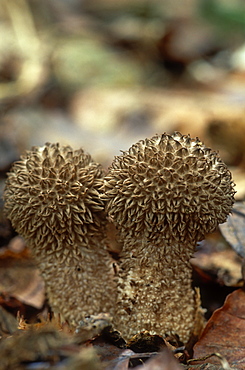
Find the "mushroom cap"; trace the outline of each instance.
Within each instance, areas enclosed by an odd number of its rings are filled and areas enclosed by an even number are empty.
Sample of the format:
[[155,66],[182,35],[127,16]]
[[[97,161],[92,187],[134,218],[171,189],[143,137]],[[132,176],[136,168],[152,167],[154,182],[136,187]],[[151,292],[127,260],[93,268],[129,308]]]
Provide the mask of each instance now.
[[234,185],[231,179],[231,174],[217,153],[206,147],[198,138],[192,139],[188,136],[176,132],[172,135],[163,134],[154,136],[150,139],[141,140],[120,156],[115,157],[104,182],[106,206],[109,215],[119,227],[121,234],[137,238],[145,237],[152,241],[162,235],[166,241],[187,242],[194,242],[203,239],[204,235],[214,231],[219,224],[225,222],[234,202]]
[[99,230],[104,221],[104,206],[99,190],[103,181],[103,172],[101,166],[93,161],[82,149],[74,150],[69,146],[63,146],[48,143],[41,147],[34,147],[23,155],[19,161],[15,162],[7,178],[4,196],[6,213],[16,231],[29,240],[34,240],[38,250],[52,245],[56,251],[61,250],[64,243],[66,246],[85,245],[93,234]]

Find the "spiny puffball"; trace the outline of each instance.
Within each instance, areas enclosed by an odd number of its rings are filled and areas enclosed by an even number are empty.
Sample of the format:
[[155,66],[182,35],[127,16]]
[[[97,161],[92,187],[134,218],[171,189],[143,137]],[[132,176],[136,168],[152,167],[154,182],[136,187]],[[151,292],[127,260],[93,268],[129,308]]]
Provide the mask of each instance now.
[[106,176],[104,186],[106,206],[106,211],[117,227],[119,239],[123,245],[119,265],[117,309],[115,316],[115,325],[127,339],[141,331],[147,330],[154,334],[165,335],[163,334],[177,335],[182,342],[187,342],[195,329],[199,304],[197,297],[191,286],[191,278],[192,270],[189,261],[195,249],[196,243],[204,238],[206,234],[214,231],[220,223],[225,221],[232,208],[235,192],[230,172],[217,153],[204,146],[198,138],[194,139],[176,132],[172,135],[157,135],[149,139],[141,140],[120,156],[116,156]]
[[7,178],[4,196],[6,213],[16,231],[25,238],[40,269],[46,285],[47,296],[53,310],[62,314],[65,319],[72,323],[76,324],[87,315],[103,312],[113,313],[115,292],[112,269],[112,263],[105,246],[105,221],[104,206],[101,196],[100,188],[103,183],[103,172],[101,166],[93,161],[82,149],[74,150],[70,147],[47,143],[44,147],[34,147],[24,155],[13,166]]

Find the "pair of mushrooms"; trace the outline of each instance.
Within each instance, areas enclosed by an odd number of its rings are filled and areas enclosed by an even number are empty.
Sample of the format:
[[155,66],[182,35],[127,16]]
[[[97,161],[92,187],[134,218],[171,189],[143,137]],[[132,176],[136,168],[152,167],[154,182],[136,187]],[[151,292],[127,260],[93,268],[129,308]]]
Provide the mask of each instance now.
[[[234,202],[234,185],[229,171],[218,155],[199,141],[176,132],[172,135],[162,134],[140,141],[114,160],[105,176],[100,165],[96,163],[82,149],[78,150],[56,144],[47,144],[43,147],[35,147],[14,164],[8,176],[4,195],[6,213],[16,231],[25,238],[37,262],[46,285],[47,296],[53,310],[60,313],[70,323],[75,325],[86,316],[106,312],[112,315],[114,326],[126,340],[144,330],[153,334],[178,336],[181,342],[187,343],[195,329],[195,322],[201,304],[191,285],[192,269],[190,263],[196,245],[206,234],[215,230],[219,224],[225,222]],[[113,262],[107,250],[106,226],[109,217],[117,227],[118,239],[122,246],[119,258],[118,272],[114,275]]]

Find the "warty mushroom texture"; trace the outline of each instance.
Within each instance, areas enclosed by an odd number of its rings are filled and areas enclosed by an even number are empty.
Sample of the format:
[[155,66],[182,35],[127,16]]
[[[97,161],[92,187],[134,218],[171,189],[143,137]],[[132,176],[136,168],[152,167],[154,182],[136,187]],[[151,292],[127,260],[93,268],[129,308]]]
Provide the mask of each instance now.
[[220,223],[225,222],[234,202],[234,185],[231,179],[231,174],[217,153],[204,146],[198,138],[194,139],[176,132],[172,136],[165,134],[156,136],[138,142],[120,156],[116,156],[105,178],[104,186],[106,207],[109,216],[116,225],[122,246],[120,257],[118,277],[118,295],[114,323],[125,339],[129,340],[133,335],[146,330],[153,334],[178,336],[180,342],[187,343],[195,329],[196,321],[200,311],[200,302],[192,287],[192,269],[190,263],[197,242],[203,239],[206,234],[214,231]]
[[42,147],[33,147],[31,151],[27,151],[18,162],[14,163],[6,181],[4,196],[5,202],[5,211],[17,232],[24,237],[37,263],[45,282],[47,295],[51,306],[54,312],[58,312],[70,323],[75,325],[87,315],[97,314],[103,312],[114,313],[115,291],[111,260],[105,246],[105,222],[104,205],[101,199],[100,189],[103,182],[103,172],[101,166],[93,161],[90,156],[81,149],[75,150],[68,146],[63,146],[49,143]]

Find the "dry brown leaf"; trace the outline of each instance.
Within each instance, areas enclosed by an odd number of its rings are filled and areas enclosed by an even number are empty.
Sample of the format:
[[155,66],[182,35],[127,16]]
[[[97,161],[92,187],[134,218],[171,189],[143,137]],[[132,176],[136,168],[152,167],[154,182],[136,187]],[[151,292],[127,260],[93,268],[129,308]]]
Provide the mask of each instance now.
[[13,297],[22,302],[26,304],[34,307],[39,309],[43,306],[45,298],[44,288],[44,284],[40,276],[39,272],[34,263],[27,249],[23,249],[18,253],[12,251],[6,248],[0,256],[0,290],[9,296]]
[[172,353],[166,348],[164,348],[163,351],[158,354],[154,357],[149,360],[142,366],[138,366],[134,369],[141,370],[139,369],[150,370],[183,370],[183,368],[177,361],[174,357]]
[[0,305],[0,335],[1,337],[14,333],[17,329],[18,324],[16,319],[8,312],[2,307]]
[[234,206],[232,215],[229,216],[226,223],[220,225],[220,230],[224,237],[231,246],[241,257],[245,257],[245,202],[236,202]]
[[131,356],[135,355],[135,354],[132,350],[128,349],[127,349],[123,351],[112,361],[110,363],[106,368],[106,370],[127,370],[129,366]]
[[[226,358],[230,365],[239,369],[245,369],[245,291],[239,288],[228,296],[223,307],[215,311],[214,313],[208,322],[200,339],[194,347],[194,359],[201,358],[212,353],[219,353],[225,358]],[[205,362],[217,364],[220,362],[212,358]]]
[[201,250],[195,253],[195,257],[191,261],[192,265],[196,268],[196,267],[216,281],[221,285],[237,287],[242,285],[241,260],[234,250],[230,249],[226,249],[217,251],[208,250]]
[[[129,349],[125,350],[106,367],[106,370],[126,370],[130,367],[133,367],[138,370],[142,369],[147,370],[180,370],[184,368],[180,365],[174,357],[170,350],[164,347],[164,350],[159,353],[136,353]],[[138,363],[142,363],[142,365],[134,366]]]

